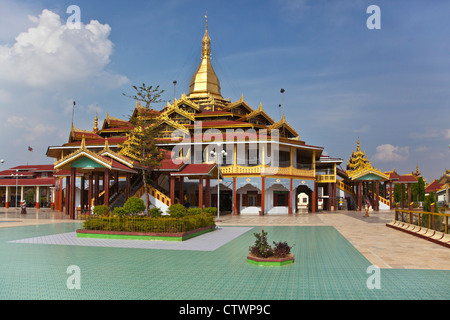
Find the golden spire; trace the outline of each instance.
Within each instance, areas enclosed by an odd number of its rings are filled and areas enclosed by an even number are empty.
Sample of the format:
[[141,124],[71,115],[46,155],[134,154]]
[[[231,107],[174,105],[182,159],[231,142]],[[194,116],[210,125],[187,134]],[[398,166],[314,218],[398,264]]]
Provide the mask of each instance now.
[[191,98],[207,98],[208,94],[216,98],[224,99],[221,95],[221,91],[220,84],[219,80],[212,67],[210,59],[211,57],[211,40],[208,34],[208,26],[207,15],[205,15],[206,21],[205,33],[202,42],[202,59],[200,64],[197,70],[191,79],[188,97]]
[[208,24],[207,15],[205,15],[206,23],[205,32],[204,36],[202,40],[202,58],[206,57],[210,58],[211,54],[211,40],[208,34]]
[[97,110],[96,113],[94,120],[94,126],[93,131],[96,132],[98,131],[98,121]]

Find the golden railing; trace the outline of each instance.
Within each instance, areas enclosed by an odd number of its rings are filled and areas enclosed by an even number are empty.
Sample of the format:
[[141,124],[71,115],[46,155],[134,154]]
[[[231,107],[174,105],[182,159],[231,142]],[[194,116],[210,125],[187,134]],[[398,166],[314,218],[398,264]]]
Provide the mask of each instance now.
[[421,226],[448,234],[448,219],[450,216],[450,214],[442,213],[430,212],[409,210],[397,209],[395,211],[395,221],[399,221],[408,223],[411,225]]
[[352,188],[343,182],[344,181],[339,180],[337,182],[336,180],[336,185],[338,188],[351,194],[353,194],[353,192]]
[[336,176],[333,174],[324,174],[322,175],[317,175],[316,177],[316,181],[319,182],[323,183],[332,182],[332,183],[336,182]]
[[289,167],[272,167],[263,165],[251,166],[232,165],[226,166],[221,167],[221,173],[225,175],[242,174],[253,175],[251,174],[260,175],[289,175],[294,176],[309,177],[314,178],[315,174],[315,170],[310,170],[298,169],[291,166]]
[[[383,197],[379,195],[378,194],[379,200],[380,201],[388,206],[390,206],[390,201]],[[373,195],[372,194],[372,191],[370,190],[369,189],[369,194]]]
[[[166,195],[160,191],[150,186],[147,186],[149,194],[153,196],[156,199],[160,201],[166,205],[169,206],[172,204],[171,201],[170,197]],[[144,186],[141,186],[141,188],[139,188],[133,196],[135,196],[139,198],[145,193],[145,189]]]

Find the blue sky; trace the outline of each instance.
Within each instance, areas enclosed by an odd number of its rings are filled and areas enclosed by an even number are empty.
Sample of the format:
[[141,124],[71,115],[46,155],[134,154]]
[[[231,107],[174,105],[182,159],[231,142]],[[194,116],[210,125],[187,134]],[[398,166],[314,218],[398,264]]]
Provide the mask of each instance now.
[[[132,93],[131,85],[143,83],[157,85],[166,90],[164,99],[173,99],[173,80],[177,80],[176,97],[188,91],[189,82],[200,61],[201,41],[205,25],[204,14],[208,10],[209,32],[212,42],[212,64],[221,82],[222,95],[235,101],[243,94],[246,101],[255,109],[261,103],[269,115],[276,120],[280,119],[281,88],[285,89],[284,108],[287,119],[307,144],[322,146],[330,156],[342,158],[344,167],[359,137],[362,147],[375,167],[383,171],[395,169],[400,174],[410,173],[418,165],[423,175],[430,181],[441,176],[449,166],[450,122],[450,27],[447,22],[450,11],[450,1],[323,1],[319,0],[215,1],[55,1],[22,1],[0,0],[0,117],[4,120],[0,130],[0,158],[5,159],[5,167],[28,163],[50,163],[54,160],[45,156],[47,146],[64,144],[68,139],[72,114],[72,101],[76,101],[74,123],[77,128],[91,130],[96,109],[102,122],[107,111],[111,116],[123,118],[130,114],[135,104],[121,93]],[[72,32],[62,31],[70,14],[65,12],[70,5],[77,5],[81,12],[82,31]],[[377,4],[381,10],[381,30],[369,30],[366,25],[368,5]],[[33,152],[26,151],[28,146],[33,146]]]

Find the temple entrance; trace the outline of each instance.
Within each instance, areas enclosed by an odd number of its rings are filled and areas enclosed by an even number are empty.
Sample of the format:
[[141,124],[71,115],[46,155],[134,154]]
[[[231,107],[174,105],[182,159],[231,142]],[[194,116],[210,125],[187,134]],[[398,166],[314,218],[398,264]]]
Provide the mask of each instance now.
[[312,212],[312,193],[313,191],[306,185],[299,185],[295,190],[295,213],[307,213]]

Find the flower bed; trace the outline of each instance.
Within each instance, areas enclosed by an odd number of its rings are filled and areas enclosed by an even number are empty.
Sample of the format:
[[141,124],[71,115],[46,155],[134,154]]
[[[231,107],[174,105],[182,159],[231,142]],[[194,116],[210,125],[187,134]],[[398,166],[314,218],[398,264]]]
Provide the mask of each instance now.
[[247,257],[247,262],[251,264],[265,266],[280,266],[294,263],[294,255],[292,254],[288,254],[287,256],[278,258],[273,257],[269,258],[262,258],[252,255],[254,254],[249,254]]
[[294,255],[290,252],[291,248],[286,242],[273,242],[274,246],[273,248],[268,242],[267,237],[267,233],[263,229],[261,233],[253,233],[256,238],[254,245],[249,248],[250,253],[247,257],[247,262],[253,264],[257,265],[270,266],[279,266],[294,263]]
[[215,224],[213,216],[197,215],[193,215],[180,218],[160,217],[161,218],[140,217],[91,217],[83,223],[83,229],[77,230],[77,237],[128,239],[162,240],[181,241],[194,237],[201,234],[215,230]]
[[215,230],[215,225],[205,227],[185,232],[171,233],[153,233],[113,231],[91,230],[77,230],[77,237],[82,238],[96,238],[111,239],[134,240],[154,240],[177,241],[182,241],[187,240],[202,234]]

